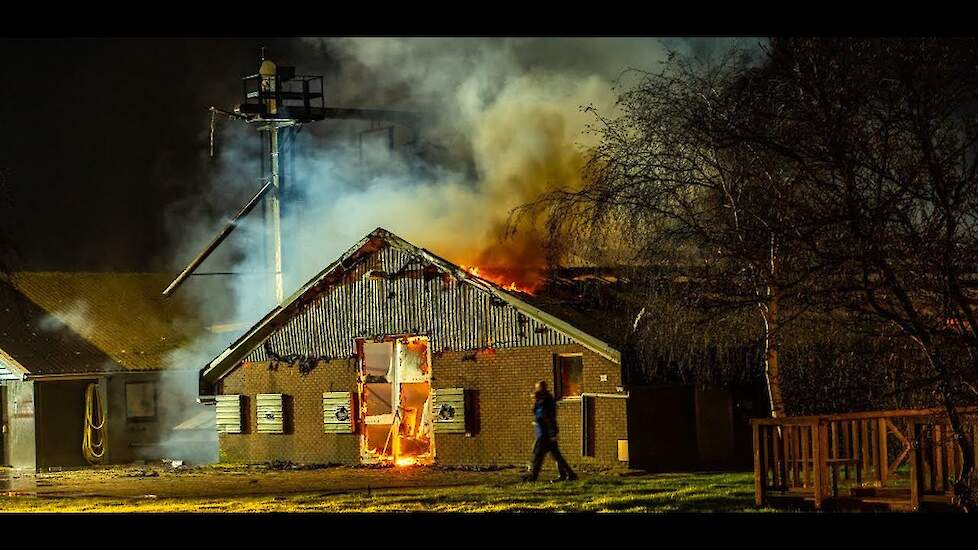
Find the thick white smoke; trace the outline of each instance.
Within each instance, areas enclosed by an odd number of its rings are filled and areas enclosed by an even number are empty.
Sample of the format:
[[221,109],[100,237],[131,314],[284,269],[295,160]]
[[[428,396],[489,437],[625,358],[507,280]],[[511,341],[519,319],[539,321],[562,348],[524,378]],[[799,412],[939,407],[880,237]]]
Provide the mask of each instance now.
[[656,70],[671,50],[697,55],[732,45],[732,40],[707,40],[596,38],[499,38],[477,39],[425,38],[344,38],[340,39],[308,39],[311,49],[332,56],[338,69],[328,76],[327,95],[330,105],[407,109],[423,113],[426,119],[419,138],[426,155],[421,167],[409,146],[401,150],[401,156],[365,155],[378,161],[366,171],[356,172],[356,151],[327,147],[311,139],[303,144],[297,171],[303,174],[308,210],[302,214],[301,229],[293,242],[294,271],[303,279],[376,226],[383,226],[460,264],[505,268],[523,283],[530,283],[545,260],[540,239],[531,225],[523,226],[515,237],[500,241],[511,210],[556,187],[573,188],[580,185],[580,170],[595,136],[585,130],[596,119],[583,108],[590,105],[607,117],[615,114],[616,80],[629,68]]

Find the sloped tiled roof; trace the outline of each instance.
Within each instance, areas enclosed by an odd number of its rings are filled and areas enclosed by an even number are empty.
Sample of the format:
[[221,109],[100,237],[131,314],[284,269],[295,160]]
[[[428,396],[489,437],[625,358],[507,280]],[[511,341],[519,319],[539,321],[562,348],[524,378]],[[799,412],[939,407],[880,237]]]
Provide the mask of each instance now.
[[17,291],[7,282],[3,280],[0,284],[0,349],[2,353],[0,360],[0,375],[20,377],[25,374],[40,375],[104,372],[112,372],[122,370],[109,357],[62,322],[48,315],[46,311]]
[[0,296],[4,313],[0,328],[0,348],[11,356],[31,374],[64,374],[68,373],[154,370],[166,368],[166,356],[187,342],[199,327],[194,326],[186,304],[178,297],[164,298],[159,294],[171,277],[167,274],[145,273],[103,273],[19,272],[3,281]]

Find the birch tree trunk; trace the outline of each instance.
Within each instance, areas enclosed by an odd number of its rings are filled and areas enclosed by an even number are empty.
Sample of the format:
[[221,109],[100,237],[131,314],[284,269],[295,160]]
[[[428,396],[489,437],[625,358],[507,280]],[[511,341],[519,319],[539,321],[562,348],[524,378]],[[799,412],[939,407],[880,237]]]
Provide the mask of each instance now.
[[785,416],[785,412],[781,388],[781,380],[779,364],[779,349],[777,332],[779,327],[779,298],[777,292],[769,285],[767,298],[761,310],[764,321],[765,375],[772,418],[779,418]]

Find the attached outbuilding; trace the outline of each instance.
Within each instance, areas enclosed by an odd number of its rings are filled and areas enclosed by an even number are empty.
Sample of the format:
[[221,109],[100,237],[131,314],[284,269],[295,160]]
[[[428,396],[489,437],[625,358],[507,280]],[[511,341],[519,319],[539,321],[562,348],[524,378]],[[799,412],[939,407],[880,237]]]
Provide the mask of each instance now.
[[[164,458],[170,452],[165,443],[174,441],[173,427],[192,411],[180,404],[187,397],[171,393],[163,377],[171,368],[168,355],[189,341],[175,327],[180,302],[158,299],[158,289],[167,279],[165,275],[141,273],[79,273],[23,272],[4,277],[0,284],[0,411],[0,465],[38,471],[95,464],[113,464]],[[197,330],[185,324],[189,335]]]

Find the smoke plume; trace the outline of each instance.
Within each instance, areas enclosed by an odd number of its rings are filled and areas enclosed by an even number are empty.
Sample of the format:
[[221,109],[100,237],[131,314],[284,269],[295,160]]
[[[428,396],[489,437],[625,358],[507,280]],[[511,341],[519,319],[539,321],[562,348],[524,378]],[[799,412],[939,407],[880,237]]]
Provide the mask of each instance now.
[[[294,170],[283,206],[283,259],[288,295],[372,229],[381,226],[456,263],[479,267],[499,282],[532,288],[545,262],[541,231],[531,223],[517,227],[515,235],[506,235],[511,210],[554,188],[578,188],[588,148],[594,144],[586,126],[596,121],[584,108],[591,106],[603,115],[614,115],[618,77],[629,68],[655,71],[671,50],[692,55],[728,47],[733,40],[588,38],[548,39],[354,38],[334,39],[302,39],[301,59],[274,59],[281,65],[295,65],[299,74],[325,74],[327,106],[409,110],[422,114],[423,123],[416,133],[396,128],[394,150],[390,149],[384,131],[365,121],[327,121],[306,126],[296,142]],[[218,252],[204,263],[200,271],[230,271],[240,274],[223,278],[224,293],[205,289],[199,276],[179,291],[192,293],[203,313],[218,323],[242,323],[235,331],[210,335],[174,361],[203,365],[274,305],[264,238],[261,211],[256,209]],[[210,186],[191,202],[175,205],[166,219],[175,243],[173,265],[176,271],[194,256],[225,222],[212,213],[236,211],[258,188],[259,153],[255,128],[238,123],[222,123],[218,129],[218,169]]]
[[[414,148],[404,147],[393,157],[378,151],[365,155],[306,141],[296,170],[305,175],[308,212],[303,217],[301,234],[308,234],[319,246],[308,246],[298,238],[298,272],[310,275],[326,264],[318,254],[307,256],[306,251],[330,250],[333,257],[374,227],[383,226],[417,244],[453,260],[532,288],[545,262],[541,230],[526,222],[507,235],[510,211],[552,189],[578,189],[588,148],[594,144],[587,127],[596,120],[584,107],[592,107],[607,117],[615,115],[615,84],[626,69],[656,70],[671,50],[698,56],[731,44],[727,41],[596,38],[588,39],[546,39],[350,38],[307,41],[311,49],[332,57],[338,69],[331,72],[326,92],[330,104],[405,109],[423,113],[425,122]],[[374,166],[361,166],[358,180],[347,159],[374,160]],[[313,259],[312,265],[303,265],[302,258]]]

